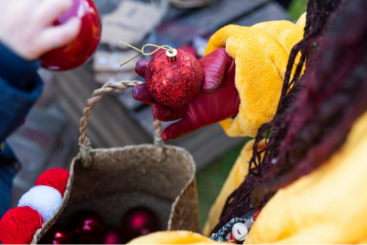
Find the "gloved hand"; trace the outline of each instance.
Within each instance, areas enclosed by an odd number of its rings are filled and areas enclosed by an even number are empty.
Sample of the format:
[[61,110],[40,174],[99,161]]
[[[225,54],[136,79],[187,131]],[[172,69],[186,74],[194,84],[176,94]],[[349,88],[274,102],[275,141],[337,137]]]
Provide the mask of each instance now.
[[[169,126],[162,132],[161,136],[164,141],[181,137],[200,128],[237,115],[238,113],[240,101],[239,94],[235,86],[235,62],[226,52],[224,48],[220,48],[199,60],[204,72],[203,88],[193,100],[184,106],[178,107],[170,107],[159,104],[155,101],[149,93],[145,84],[136,85],[133,89],[133,98],[147,104],[154,104],[152,111],[154,117],[162,121],[171,121],[181,119],[181,120]],[[145,74],[149,60],[141,60],[136,65],[135,71],[141,76],[145,78]]]

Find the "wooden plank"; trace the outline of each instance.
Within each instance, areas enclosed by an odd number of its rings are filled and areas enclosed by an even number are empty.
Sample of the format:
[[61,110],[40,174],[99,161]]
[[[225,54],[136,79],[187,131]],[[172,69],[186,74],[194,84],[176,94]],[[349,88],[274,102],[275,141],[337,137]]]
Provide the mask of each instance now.
[[244,17],[233,22],[233,24],[243,26],[251,26],[260,22],[270,21],[277,20],[288,20],[290,19],[288,15],[284,9],[277,3],[273,2],[263,7],[259,9],[258,9],[247,16]]
[[[130,117],[128,113],[113,96],[105,95],[103,99],[97,103],[92,112],[89,124],[88,131],[92,141],[95,147],[112,147],[123,146],[129,144],[135,144],[146,143],[150,141],[149,135],[141,129],[141,127]],[[59,93],[58,100],[61,107],[65,110],[68,115],[73,115],[71,120],[73,120],[75,125],[79,125],[79,120],[82,115],[82,112],[85,106],[85,102],[91,95],[93,91],[100,87],[94,81],[90,70],[85,66],[76,70],[62,73],[57,73],[55,77],[57,82],[56,85]],[[79,114],[79,117],[75,116]]]
[[[119,5],[122,1],[120,0],[93,0],[98,10],[101,15],[107,14],[113,12]],[[164,17],[164,21],[177,19],[178,18],[186,14],[191,13],[195,10],[191,9],[184,9],[176,8],[172,6],[169,6],[167,13]],[[151,1],[149,0],[134,0],[137,1],[148,3]]]
[[221,155],[227,151],[240,143],[244,142],[244,138],[240,137],[236,138],[231,138],[226,135],[223,130],[219,124],[215,124],[202,128],[194,132],[179,139],[170,141],[169,144],[178,145],[184,148],[190,152],[193,156],[198,168],[199,169],[203,167],[210,162],[214,160]]
[[157,32],[157,37],[156,44],[162,45],[164,44],[171,45],[175,47],[178,47],[184,44],[191,42],[193,37],[198,36],[204,36],[217,30],[227,24],[243,16],[257,8],[268,3],[268,0],[224,0],[219,2],[215,5],[205,7],[189,15],[172,22],[169,26]]
[[170,5],[166,14],[163,18],[163,22],[167,21],[166,22],[175,20],[184,16],[190,13],[191,14],[198,10],[192,9],[182,9],[174,7]]

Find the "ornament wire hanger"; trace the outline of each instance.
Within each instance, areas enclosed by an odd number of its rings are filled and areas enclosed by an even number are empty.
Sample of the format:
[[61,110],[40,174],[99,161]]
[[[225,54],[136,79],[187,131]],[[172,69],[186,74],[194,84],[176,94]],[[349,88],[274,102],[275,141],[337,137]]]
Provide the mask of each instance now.
[[[175,49],[167,45],[163,45],[161,46],[153,44],[146,44],[140,49],[137,48],[127,43],[120,40],[119,42],[129,47],[134,49],[139,52],[141,53],[127,61],[120,65],[122,66],[128,63],[134,59],[138,57],[142,54],[143,55],[147,55],[145,56],[151,55],[155,53],[160,49],[162,49],[168,51],[169,51],[169,53],[173,54]],[[158,48],[149,53],[145,53],[144,50],[147,47],[154,47]]]

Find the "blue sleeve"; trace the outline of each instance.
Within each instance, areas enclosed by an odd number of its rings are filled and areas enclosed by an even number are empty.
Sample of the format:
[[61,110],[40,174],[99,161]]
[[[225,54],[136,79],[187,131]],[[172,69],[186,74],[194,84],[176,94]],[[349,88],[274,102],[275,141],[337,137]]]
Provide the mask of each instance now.
[[42,93],[43,84],[37,72],[40,65],[39,61],[27,61],[21,58],[12,52],[0,43],[0,143],[4,141],[15,129],[22,125],[27,114]]
[[0,146],[0,201],[0,219],[11,207],[11,200],[12,182],[15,175],[20,169],[20,163],[18,163],[16,158],[14,154],[8,145],[5,145],[5,149],[1,143]]

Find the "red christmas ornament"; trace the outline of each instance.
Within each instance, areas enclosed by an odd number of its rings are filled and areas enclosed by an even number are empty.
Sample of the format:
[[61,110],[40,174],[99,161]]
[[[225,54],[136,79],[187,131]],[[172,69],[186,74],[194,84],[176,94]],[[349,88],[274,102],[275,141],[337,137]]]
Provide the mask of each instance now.
[[1,218],[0,223],[0,241],[4,244],[30,244],[33,238],[33,236],[39,228],[41,228],[44,221],[41,215],[36,211],[27,206],[25,207],[18,207],[11,209]]
[[53,168],[55,169],[50,169],[45,171],[37,178],[35,186],[43,185],[52,187],[58,190],[61,194],[63,197],[66,188],[67,182],[69,178],[69,171],[65,169],[57,168]]
[[71,244],[73,240],[72,239],[72,235],[70,231],[66,230],[63,226],[59,225],[54,225],[41,240],[40,243],[43,244]]
[[161,50],[157,52],[149,63],[146,72],[146,85],[149,92],[156,101],[164,105],[173,107],[182,106],[191,101],[198,93],[201,89],[204,75],[201,66],[196,58],[191,54],[180,49],[173,49],[173,52]]
[[103,232],[104,228],[104,223],[102,219],[96,212],[90,211],[84,211],[76,215],[74,233],[75,243],[89,244],[90,243],[100,243],[99,241]]
[[151,233],[160,230],[159,220],[155,213],[146,207],[138,206],[127,211],[122,218],[121,224],[122,228],[122,233],[125,238],[129,241],[137,237]]
[[61,71],[73,69],[85,63],[89,59],[96,49],[100,41],[102,28],[99,14],[92,0],[73,0],[73,6],[67,12],[60,16],[54,24],[59,25],[64,23],[72,17],[77,17],[81,19],[81,29],[79,34],[76,39],[69,44],[51,51],[45,54],[40,58],[42,67],[56,71]]
[[106,228],[101,240],[102,242],[102,244],[124,244],[128,241],[124,239],[123,238],[121,234],[121,229],[116,227],[108,227]]

